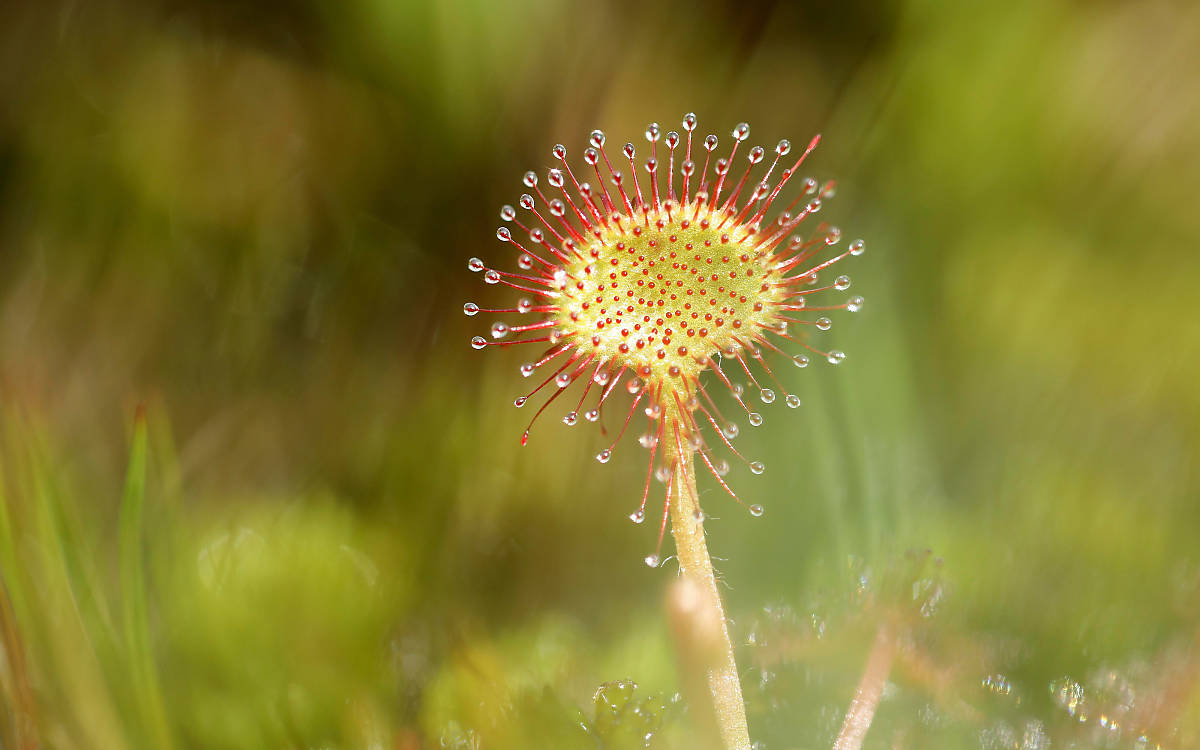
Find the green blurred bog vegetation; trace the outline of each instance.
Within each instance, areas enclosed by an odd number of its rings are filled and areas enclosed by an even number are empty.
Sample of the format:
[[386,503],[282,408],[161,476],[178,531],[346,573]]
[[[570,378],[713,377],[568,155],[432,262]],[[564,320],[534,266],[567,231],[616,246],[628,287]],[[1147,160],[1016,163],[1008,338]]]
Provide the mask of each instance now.
[[503,258],[494,236],[499,205],[515,202],[523,170],[548,168],[554,142],[578,150],[596,126],[618,143],[695,110],[701,134],[749,121],[754,143],[825,136],[807,167],[840,187],[821,215],[868,244],[852,273],[865,310],[836,320],[828,336],[849,354],[843,366],[784,372],[805,406],[765,409],[766,424],[738,438],[768,471],[731,473],[740,494],[767,507],[765,519],[750,518],[709,484],[701,488],[743,669],[752,734],[768,750],[830,747],[880,627],[899,634],[901,646],[866,748],[1187,748],[1200,746],[1200,356],[1200,77],[1200,6],[1186,1],[632,3],[331,0],[256,3],[183,0],[49,0],[0,6],[0,748],[602,748],[695,746],[662,601],[673,570],[645,568],[653,531],[627,523],[645,470],[632,440],[598,466],[599,431],[546,418],[522,450],[516,353],[469,348],[484,322],[461,315],[463,301],[500,302],[466,267],[467,257]]

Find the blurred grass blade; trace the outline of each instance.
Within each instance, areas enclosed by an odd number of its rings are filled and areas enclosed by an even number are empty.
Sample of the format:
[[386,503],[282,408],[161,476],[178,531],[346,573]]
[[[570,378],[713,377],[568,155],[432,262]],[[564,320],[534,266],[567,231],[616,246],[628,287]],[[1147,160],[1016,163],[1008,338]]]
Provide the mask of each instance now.
[[155,669],[152,645],[150,640],[142,542],[143,515],[146,485],[147,431],[144,407],[139,406],[135,419],[132,445],[120,510],[119,552],[122,599],[122,616],[126,648],[132,673],[132,683],[144,736],[154,748],[170,748],[172,744]]
[[26,650],[22,640],[17,614],[17,610],[23,607],[22,589],[17,573],[14,538],[8,508],[3,466],[0,462],[0,642],[7,665],[9,679],[0,684],[0,694],[11,708],[0,719],[0,743],[10,743],[19,750],[38,747],[34,733],[37,725],[35,700],[29,678]]

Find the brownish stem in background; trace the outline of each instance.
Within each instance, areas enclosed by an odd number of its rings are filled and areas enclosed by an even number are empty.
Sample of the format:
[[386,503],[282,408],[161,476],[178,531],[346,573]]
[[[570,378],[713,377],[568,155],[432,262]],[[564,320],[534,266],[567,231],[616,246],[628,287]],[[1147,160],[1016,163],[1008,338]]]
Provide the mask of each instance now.
[[861,748],[879,702],[896,653],[895,641],[888,626],[882,623],[879,628],[863,674],[832,750],[857,750]]
[[14,704],[11,709],[12,727],[12,744],[18,750],[35,750],[38,746],[36,735],[35,701],[29,679],[23,645],[17,627],[16,619],[5,587],[0,580],[0,642],[8,662],[14,696]]
[[750,744],[744,703],[732,644],[730,640],[723,608],[705,538],[703,522],[699,507],[692,448],[687,442],[678,440],[674,435],[665,438],[667,452],[675,467],[670,503],[671,526],[682,576],[692,584],[691,593],[699,598],[691,608],[697,621],[710,623],[707,639],[708,647],[700,650],[706,660],[707,678],[717,724],[723,744],[729,750],[749,750]]

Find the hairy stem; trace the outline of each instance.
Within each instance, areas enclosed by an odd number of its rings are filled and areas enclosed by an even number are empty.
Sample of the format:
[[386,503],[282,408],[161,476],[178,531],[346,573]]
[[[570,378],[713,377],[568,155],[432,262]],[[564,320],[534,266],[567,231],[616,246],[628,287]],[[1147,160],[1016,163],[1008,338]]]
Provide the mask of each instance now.
[[707,666],[708,684],[712,697],[715,715],[724,746],[730,750],[749,750],[750,744],[744,703],[733,650],[711,560],[706,545],[702,516],[700,515],[694,464],[694,451],[686,441],[667,439],[668,451],[674,460],[675,472],[670,500],[671,526],[682,576],[694,583],[704,600],[701,605],[712,613],[712,620],[719,624],[713,639],[712,658]]

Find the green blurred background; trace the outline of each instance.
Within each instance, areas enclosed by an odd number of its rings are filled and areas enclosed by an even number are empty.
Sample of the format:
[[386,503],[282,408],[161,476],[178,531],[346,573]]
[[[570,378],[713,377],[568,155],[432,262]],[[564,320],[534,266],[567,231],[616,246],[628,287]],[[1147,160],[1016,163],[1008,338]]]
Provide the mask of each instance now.
[[512,299],[465,269],[468,256],[508,260],[494,237],[499,205],[516,201],[524,169],[545,170],[557,141],[578,153],[595,126],[619,144],[695,110],[703,135],[749,120],[754,144],[825,135],[808,168],[840,185],[821,215],[869,247],[848,271],[868,306],[822,335],[849,354],[843,366],[784,371],[806,405],[795,413],[776,404],[738,444],[768,466],[761,477],[735,467],[733,484],[768,514],[754,520],[701,480],[712,550],[724,577],[754,735],[769,750],[830,747],[880,623],[899,630],[903,644],[867,748],[1200,747],[1200,314],[1200,7],[1190,2],[633,3],[334,0],[255,2],[26,0],[0,8],[0,625],[0,748],[336,748],[689,747],[695,741],[662,602],[675,568],[646,569],[654,531],[625,519],[639,499],[644,453],[630,439],[606,467],[592,459],[605,440],[593,426],[565,427],[552,412],[521,449],[519,351],[472,351],[467,340],[489,323],[461,315],[463,301],[501,307]]

